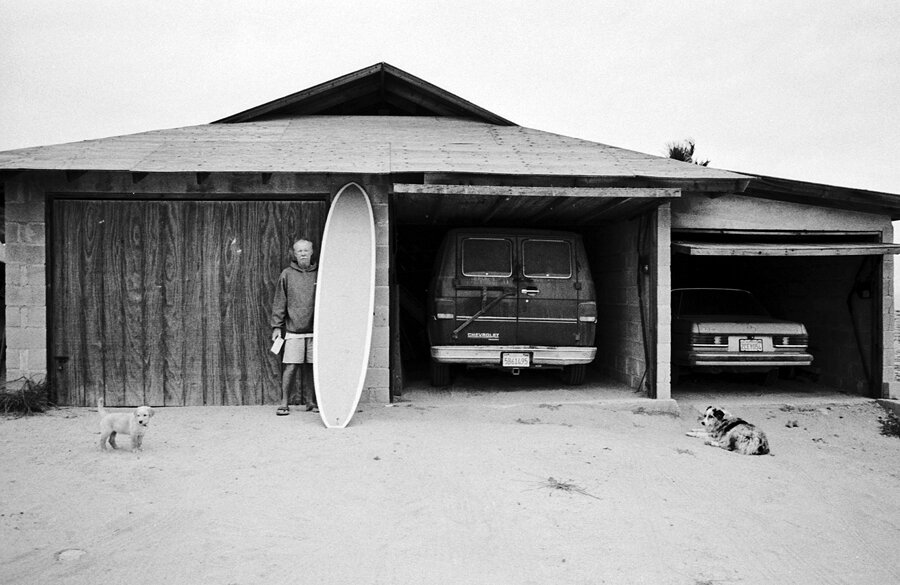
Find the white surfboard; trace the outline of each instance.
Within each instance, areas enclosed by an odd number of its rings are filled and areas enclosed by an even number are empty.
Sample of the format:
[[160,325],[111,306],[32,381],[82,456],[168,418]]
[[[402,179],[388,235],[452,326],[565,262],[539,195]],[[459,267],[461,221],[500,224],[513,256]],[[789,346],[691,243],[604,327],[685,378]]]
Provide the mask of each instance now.
[[374,217],[370,201],[365,191],[357,183],[348,183],[338,192],[330,207],[324,229],[319,257],[313,342],[313,371],[317,401],[321,417],[327,428],[343,428],[349,423],[358,405],[367,373],[374,315],[375,269],[376,246]]

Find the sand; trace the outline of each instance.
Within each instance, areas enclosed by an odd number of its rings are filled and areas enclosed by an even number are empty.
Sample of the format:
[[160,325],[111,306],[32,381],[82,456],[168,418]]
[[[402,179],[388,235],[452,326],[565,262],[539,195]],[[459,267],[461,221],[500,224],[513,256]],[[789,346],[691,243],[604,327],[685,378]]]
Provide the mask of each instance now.
[[[285,583],[426,584],[668,583],[693,585],[719,583],[873,584],[900,583],[897,547],[900,540],[900,439],[880,435],[881,406],[863,398],[818,396],[792,403],[790,396],[741,404],[733,397],[698,395],[677,402],[678,415],[654,412],[650,401],[590,399],[591,394],[540,392],[423,392],[391,406],[364,404],[347,429],[325,429],[316,414],[297,411],[276,418],[274,406],[158,408],[140,453],[98,451],[97,413],[87,408],[62,408],[45,415],[0,421],[0,583],[275,584]],[[767,431],[772,456],[740,456],[685,436],[705,402],[713,399]]]

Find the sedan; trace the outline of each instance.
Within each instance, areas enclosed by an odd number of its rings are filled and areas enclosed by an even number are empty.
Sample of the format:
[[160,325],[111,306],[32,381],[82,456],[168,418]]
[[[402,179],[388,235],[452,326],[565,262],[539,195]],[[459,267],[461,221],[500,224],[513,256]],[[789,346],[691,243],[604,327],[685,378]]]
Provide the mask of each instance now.
[[677,381],[677,374],[686,369],[717,373],[726,371],[759,373],[768,384],[778,377],[778,368],[788,366],[809,366],[814,358],[808,351],[808,334],[805,326],[798,322],[774,318],[749,291],[729,288],[680,288],[672,290],[672,343],[673,381]]

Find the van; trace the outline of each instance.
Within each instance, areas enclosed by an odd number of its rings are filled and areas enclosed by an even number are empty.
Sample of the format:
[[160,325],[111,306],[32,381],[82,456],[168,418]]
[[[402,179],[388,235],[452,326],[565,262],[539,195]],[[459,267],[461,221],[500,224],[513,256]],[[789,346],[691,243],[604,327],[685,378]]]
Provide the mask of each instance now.
[[451,382],[451,365],[462,364],[471,367],[501,368],[517,375],[521,370],[551,368],[560,369],[565,383],[580,384],[585,380],[587,366],[597,354],[594,344],[597,316],[595,289],[581,236],[572,232],[529,229],[470,228],[449,230],[438,252],[428,294],[428,333],[431,360],[430,371],[432,385],[443,386]]

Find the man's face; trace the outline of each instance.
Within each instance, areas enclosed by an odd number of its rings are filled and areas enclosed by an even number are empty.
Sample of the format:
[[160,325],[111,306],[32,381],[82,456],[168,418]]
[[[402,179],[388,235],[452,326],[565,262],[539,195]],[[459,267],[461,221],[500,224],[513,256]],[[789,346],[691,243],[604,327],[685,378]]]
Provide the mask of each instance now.
[[301,241],[295,243],[293,247],[293,255],[298,265],[302,267],[307,267],[310,265],[313,252],[313,247],[311,243]]

